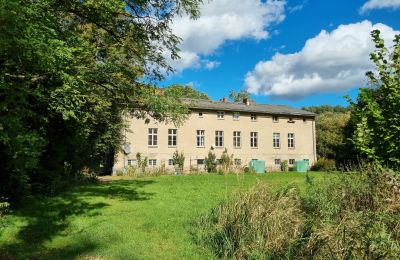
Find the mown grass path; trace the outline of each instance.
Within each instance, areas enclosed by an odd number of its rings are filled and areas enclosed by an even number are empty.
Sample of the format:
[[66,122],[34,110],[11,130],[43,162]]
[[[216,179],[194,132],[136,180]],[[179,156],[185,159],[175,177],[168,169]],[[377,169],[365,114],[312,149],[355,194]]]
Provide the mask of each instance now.
[[[35,257],[42,259],[86,259],[90,258],[109,259],[197,259],[214,258],[210,251],[196,244],[193,239],[193,223],[200,216],[204,214],[239,190],[249,189],[258,181],[268,182],[273,190],[291,183],[296,183],[302,188],[305,182],[305,173],[291,173],[270,173],[262,175],[248,174],[238,176],[234,174],[225,175],[209,174],[185,176],[166,176],[134,179],[128,178],[120,178],[101,183],[76,187],[55,197],[36,201],[0,219],[0,258],[10,256],[20,259]],[[309,173],[309,175],[321,179],[330,177],[322,173]]]

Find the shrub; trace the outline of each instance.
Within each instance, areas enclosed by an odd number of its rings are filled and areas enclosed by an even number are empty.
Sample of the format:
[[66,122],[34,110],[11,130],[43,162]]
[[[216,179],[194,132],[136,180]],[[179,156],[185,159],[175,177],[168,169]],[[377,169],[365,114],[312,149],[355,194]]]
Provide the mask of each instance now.
[[214,153],[211,151],[209,151],[208,155],[205,159],[205,168],[207,171],[208,172],[215,172],[217,168],[217,164],[216,157],[215,153]]
[[288,166],[288,162],[287,160],[283,160],[280,165],[280,168],[282,172],[288,172],[289,168]]
[[323,157],[320,157],[314,165],[313,164],[312,170],[319,171],[332,171],[336,170],[336,164],[335,160],[331,159],[327,159]]
[[223,152],[219,161],[220,161],[220,172],[226,174],[224,173],[228,173],[230,171],[233,164],[233,154],[230,156],[228,153],[227,149],[225,148],[224,152]]
[[173,155],[173,163],[176,168],[177,168],[177,172],[182,173],[184,168],[184,165],[185,157],[183,153],[178,153],[178,151],[176,150]]
[[0,198],[0,217],[1,217],[9,212],[10,208],[10,203],[9,203],[5,201],[2,201]]

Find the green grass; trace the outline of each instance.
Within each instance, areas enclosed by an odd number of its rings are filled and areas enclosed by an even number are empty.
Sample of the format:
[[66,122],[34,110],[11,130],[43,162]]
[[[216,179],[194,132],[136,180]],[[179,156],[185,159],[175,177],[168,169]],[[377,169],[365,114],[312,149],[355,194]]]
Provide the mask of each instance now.
[[[104,259],[180,259],[185,258],[196,259],[213,258],[212,252],[195,243],[193,237],[193,225],[194,221],[240,189],[249,189],[258,181],[268,182],[274,190],[293,182],[304,188],[305,173],[269,173],[264,175],[246,174],[239,180],[235,174],[225,175],[209,174],[185,176],[167,176],[135,179],[120,178],[111,182],[79,186],[57,196],[32,203],[0,219],[0,258],[10,255],[22,260],[32,256],[42,259],[82,259],[90,257]],[[328,175],[321,173],[308,173],[320,180]]]

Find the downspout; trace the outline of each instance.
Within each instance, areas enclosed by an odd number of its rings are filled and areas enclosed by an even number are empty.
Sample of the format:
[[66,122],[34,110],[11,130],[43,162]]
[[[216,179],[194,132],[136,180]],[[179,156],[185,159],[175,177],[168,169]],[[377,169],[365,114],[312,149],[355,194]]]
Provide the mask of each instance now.
[[315,126],[315,122],[316,118],[315,116],[313,121],[312,128],[312,132],[313,144],[313,148],[314,164],[317,160],[316,151],[316,139]]

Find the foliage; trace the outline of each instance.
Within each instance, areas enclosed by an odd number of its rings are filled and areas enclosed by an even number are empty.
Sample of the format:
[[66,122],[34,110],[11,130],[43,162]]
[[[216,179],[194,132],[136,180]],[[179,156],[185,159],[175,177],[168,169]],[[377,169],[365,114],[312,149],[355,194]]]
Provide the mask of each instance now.
[[319,106],[315,106],[303,107],[300,109],[304,110],[318,114],[331,113],[346,113],[350,112],[350,107],[345,107],[337,105],[338,106],[325,105],[321,105]]
[[167,87],[163,89],[164,95],[169,97],[178,98],[182,98],[201,99],[205,99],[209,100],[210,99],[207,94],[206,94],[202,92],[198,91],[191,86],[187,85],[180,85],[176,84]]
[[0,218],[4,215],[8,213],[10,209],[10,203],[6,202],[2,202],[0,199]]
[[400,228],[398,219],[400,218],[400,183],[391,171],[368,168],[358,172],[339,175],[331,175],[328,181],[315,183],[313,178],[307,177],[307,190],[303,193],[290,186],[274,193],[267,187],[260,185],[250,192],[239,194],[233,199],[215,208],[210,214],[203,217],[198,223],[199,241],[206,245],[214,251],[215,255],[221,258],[256,259],[398,259],[400,255]]
[[336,164],[335,160],[331,159],[327,159],[323,157],[322,157],[317,160],[312,167],[312,170],[319,171],[332,171],[336,170]]
[[289,169],[288,162],[287,160],[283,160],[282,162],[281,160],[280,166],[280,170],[283,172],[287,172]]
[[224,152],[223,152],[219,161],[220,167],[220,171],[223,173],[227,173],[232,170],[231,169],[233,164],[233,154],[231,155],[228,154],[227,148],[225,148]]
[[147,155],[146,157],[142,159],[141,153],[138,152],[136,155],[137,166],[139,171],[143,174],[146,172],[146,168],[148,164],[148,159]]
[[396,35],[393,47],[389,49],[385,47],[385,44],[378,30],[373,30],[371,35],[375,44],[376,50],[370,54],[370,58],[375,64],[376,68],[375,72],[370,71],[366,73],[369,80],[369,87],[360,89],[356,103],[351,101],[352,111],[352,120],[355,127],[355,131],[353,137],[353,141],[357,150],[371,159],[389,167],[398,169],[400,166],[400,124],[399,126],[400,118],[400,35]]
[[183,172],[185,159],[184,152],[180,153],[176,150],[173,155],[173,163],[175,167],[177,167],[178,172],[181,173]]
[[217,168],[217,164],[216,157],[215,153],[210,150],[207,157],[205,159],[205,168],[207,171],[208,172],[215,172]]
[[236,92],[233,90],[231,90],[229,94],[229,99],[233,102],[242,102],[244,98],[245,99],[250,99],[250,93],[245,90],[241,90],[237,92]]
[[158,120],[172,120],[178,123],[184,119],[188,109],[176,99],[171,97],[155,95],[157,89],[149,83],[162,77],[172,69],[166,62],[165,53],[170,53],[171,58],[177,58],[179,38],[172,34],[170,27],[173,16],[187,13],[192,17],[197,17],[201,0],[170,0],[152,1],[114,0],[78,1],[44,0],[12,1],[0,0],[0,147],[0,196],[5,196],[12,202],[33,192],[50,193],[57,190],[57,184],[75,178],[82,168],[87,167],[97,171],[102,163],[109,169],[113,161],[104,159],[112,157],[119,146],[123,124],[123,111],[128,115],[143,118],[153,117]]

